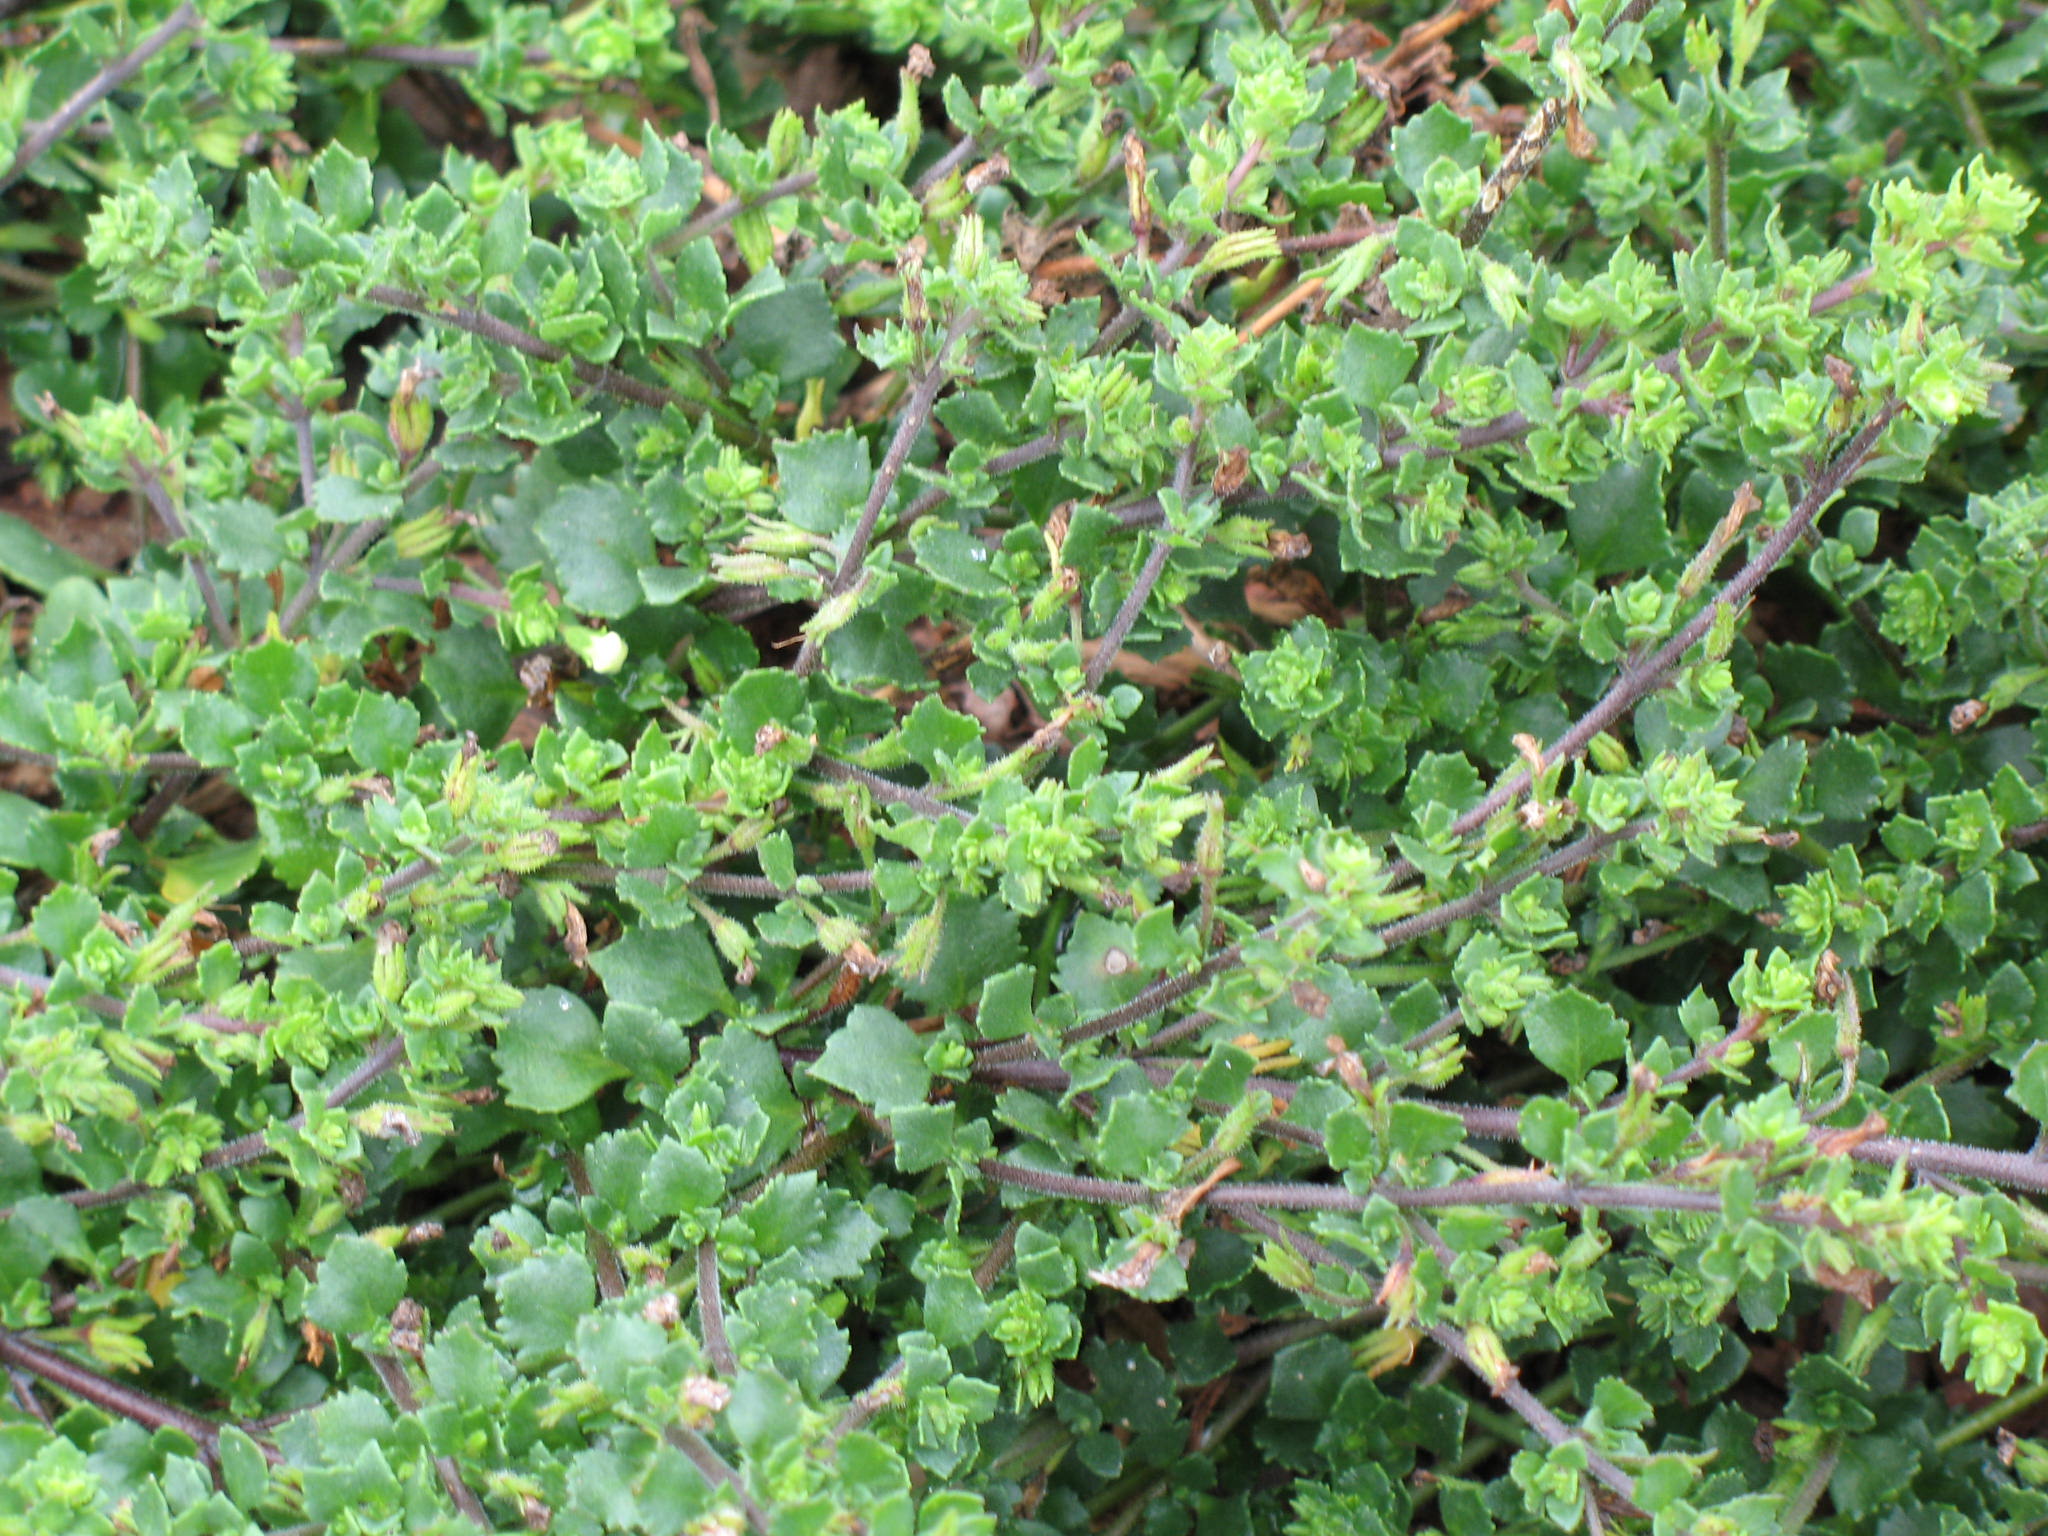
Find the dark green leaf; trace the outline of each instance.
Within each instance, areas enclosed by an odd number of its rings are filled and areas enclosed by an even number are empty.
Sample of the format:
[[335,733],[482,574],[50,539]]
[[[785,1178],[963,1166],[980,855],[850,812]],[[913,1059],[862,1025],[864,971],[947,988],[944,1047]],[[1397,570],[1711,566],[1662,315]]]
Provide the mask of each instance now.
[[885,1116],[900,1107],[923,1103],[931,1081],[921,1042],[908,1026],[887,1010],[870,1006],[856,1006],[832,1036],[818,1060],[809,1067],[810,1075],[841,1089]]
[[1522,1012],[1523,1026],[1531,1049],[1538,1059],[1572,1084],[1579,1083],[1592,1068],[1622,1056],[1627,1042],[1627,1028],[1609,1006],[1575,989],[1560,989],[1537,1000]]
[[406,1291],[406,1268],[389,1248],[365,1238],[344,1234],[335,1240],[321,1264],[317,1282],[306,1297],[306,1317],[334,1334],[348,1336],[368,1332],[388,1317]]
[[603,1055],[596,1019],[585,1003],[557,987],[533,990],[500,1029],[495,1053],[508,1104],[545,1113],[559,1113],[584,1102],[606,1084],[626,1074],[624,1069]]

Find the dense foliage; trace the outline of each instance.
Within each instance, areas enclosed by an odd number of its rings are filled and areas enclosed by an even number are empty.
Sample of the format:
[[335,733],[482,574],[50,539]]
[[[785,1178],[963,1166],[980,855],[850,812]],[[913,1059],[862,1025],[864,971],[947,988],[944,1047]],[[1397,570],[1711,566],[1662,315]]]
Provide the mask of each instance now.
[[[2048,562],[2048,261],[2036,212],[2048,17],[2022,0],[1488,0],[1319,6],[1272,0],[738,0],[725,4],[76,2],[9,9],[0,93],[1,317],[16,439],[0,543],[15,642],[0,661],[1,928],[0,1532],[1115,1532],[2025,1532],[2048,1524],[2041,1423],[2047,1114]],[[133,537],[106,569],[65,546],[99,506]]]

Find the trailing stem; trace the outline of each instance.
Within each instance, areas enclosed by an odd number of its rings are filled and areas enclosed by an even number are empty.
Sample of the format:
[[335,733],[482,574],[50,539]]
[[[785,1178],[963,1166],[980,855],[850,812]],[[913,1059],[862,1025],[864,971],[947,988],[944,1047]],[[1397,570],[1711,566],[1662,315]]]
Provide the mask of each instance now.
[[0,192],[5,190],[101,101],[128,81],[168,45],[199,24],[200,16],[195,0],[186,0],[132,51],[102,68],[49,116],[26,133],[6,174],[0,177]]
[[[1784,522],[1765,541],[1760,549],[1695,616],[1646,660],[1624,669],[1603,697],[1541,754],[1546,765],[1578,757],[1593,739],[1628,714],[1645,697],[1666,685],[1686,652],[1706,636],[1723,613],[1744,607],[1764,580],[1779,565],[1824,508],[1843,489],[1872,454],[1883,435],[1903,411],[1902,401],[1889,399],[1818,475]],[[1527,792],[1533,779],[1525,766],[1500,783],[1486,797],[1452,824],[1455,835],[1469,835]],[[1403,859],[1397,867],[1398,879],[1414,878],[1414,868]]]
[[[903,471],[917,439],[928,424],[939,395],[949,380],[948,359],[954,348],[977,321],[970,310],[954,318],[933,357],[913,389],[838,568],[827,587],[824,600],[828,603],[847,594],[859,578],[878,519]],[[807,633],[793,667],[798,676],[805,676],[815,670],[822,658],[818,636]]]

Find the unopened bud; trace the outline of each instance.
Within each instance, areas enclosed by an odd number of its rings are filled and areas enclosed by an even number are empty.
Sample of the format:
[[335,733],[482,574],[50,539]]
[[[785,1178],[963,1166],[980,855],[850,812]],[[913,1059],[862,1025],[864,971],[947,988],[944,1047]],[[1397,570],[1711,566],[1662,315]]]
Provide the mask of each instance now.
[[378,930],[373,961],[373,984],[378,996],[388,1003],[396,1003],[402,995],[406,984],[405,934],[401,925],[394,921],[387,921]]
[[1411,1256],[1402,1258],[1389,1268],[1374,1299],[1387,1310],[1387,1321],[1389,1327],[1405,1327],[1416,1319],[1417,1288],[1415,1283],[1413,1260]]
[[563,627],[563,639],[591,671],[604,675],[617,672],[627,659],[628,647],[623,638],[611,631],[597,630],[569,623]]
[[1149,239],[1152,225],[1152,210],[1147,186],[1148,164],[1144,145],[1135,133],[1129,133],[1123,141],[1123,158],[1126,180],[1130,222],[1136,243],[1142,253]]
[[811,619],[801,627],[806,638],[814,642],[820,642],[841,628],[852,619],[858,609],[867,581],[864,573],[862,579],[850,590],[830,597],[821,603]]
[[1508,1358],[1501,1340],[1493,1330],[1482,1325],[1476,1325],[1465,1332],[1465,1341],[1473,1367],[1498,1395],[1517,1377],[1518,1373]]
[[898,264],[899,275],[903,284],[902,312],[906,323],[915,330],[920,330],[929,324],[930,310],[924,283],[923,264],[926,246],[920,238],[912,242],[905,250]]
[[766,137],[766,147],[772,168],[777,175],[785,174],[794,166],[803,146],[804,132],[801,120],[790,108],[784,107],[778,111],[772,121]]
[[457,818],[465,816],[473,805],[481,762],[475,741],[473,737],[465,740],[444,779],[442,799]]
[[531,874],[559,855],[561,848],[561,838],[553,829],[543,828],[517,833],[501,842],[498,851],[498,861],[504,869],[517,874]]
[[402,462],[408,465],[424,452],[431,438],[434,418],[433,406],[419,393],[420,384],[430,375],[420,364],[412,364],[403,370],[388,410],[387,433]]
[[396,552],[402,558],[410,560],[424,560],[440,553],[452,544],[457,524],[445,509],[434,509],[398,524],[392,535]]
[[954,275],[963,283],[973,282],[985,266],[987,254],[983,221],[977,215],[970,213],[962,216],[956,228],[952,264]]
[[1630,765],[1630,758],[1626,746],[1611,733],[1603,731],[1592,738],[1588,745],[1588,754],[1598,768],[1611,773],[1626,772]]
[[721,582],[730,585],[762,585],[798,574],[787,562],[770,556],[743,551],[713,557],[714,576]]

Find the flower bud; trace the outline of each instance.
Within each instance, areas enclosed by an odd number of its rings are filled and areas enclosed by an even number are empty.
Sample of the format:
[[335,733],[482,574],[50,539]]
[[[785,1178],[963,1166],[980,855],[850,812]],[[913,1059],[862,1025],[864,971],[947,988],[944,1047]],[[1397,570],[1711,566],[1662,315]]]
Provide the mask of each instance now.
[[627,659],[628,647],[623,638],[613,632],[570,624],[563,627],[563,640],[593,672],[606,675],[617,672]]
[[445,776],[442,798],[457,818],[465,816],[473,805],[481,760],[474,738],[466,739]]
[[429,372],[416,363],[404,368],[388,410],[387,433],[402,462],[408,465],[425,451],[432,434],[434,411],[430,403],[419,394],[419,387]]
[[1496,1394],[1503,1392],[1519,1373],[1507,1357],[1503,1343],[1493,1330],[1483,1325],[1475,1325],[1465,1331],[1465,1341],[1473,1368],[1485,1379]]
[[400,924],[388,920],[378,929],[373,965],[373,984],[378,995],[386,1002],[395,1004],[403,994],[406,984],[405,934]]
[[957,171],[949,174],[925,193],[924,210],[928,220],[941,223],[955,218],[967,208],[969,200],[961,174]]
[[393,531],[394,548],[400,557],[409,560],[424,560],[445,551],[453,541],[457,524],[445,509],[434,509],[399,524]]
[[542,828],[517,833],[501,842],[498,851],[498,861],[503,868],[516,874],[531,874],[558,856],[561,849],[560,835],[552,829]]
[[1627,747],[1617,738],[1610,733],[1603,731],[1592,738],[1588,745],[1588,754],[1599,768],[1610,773],[1625,773],[1631,764]]
[[777,112],[769,128],[766,138],[766,149],[775,174],[784,175],[793,168],[802,150],[805,130],[799,117],[785,106]]

